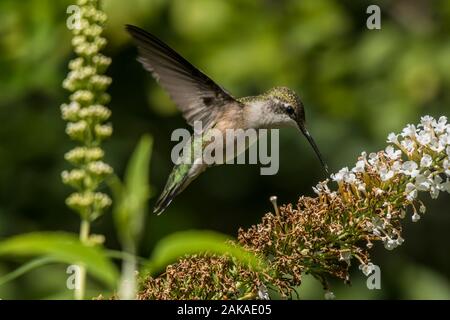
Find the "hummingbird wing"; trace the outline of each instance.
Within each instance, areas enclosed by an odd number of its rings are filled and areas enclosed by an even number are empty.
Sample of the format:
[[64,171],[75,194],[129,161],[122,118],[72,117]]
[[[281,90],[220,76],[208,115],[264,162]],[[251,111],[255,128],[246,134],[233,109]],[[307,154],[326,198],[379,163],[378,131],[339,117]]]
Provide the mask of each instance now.
[[188,124],[193,125],[195,121],[202,121],[203,131],[212,124],[220,111],[221,107],[231,102],[238,103],[233,97],[217,84],[167,45],[153,35],[135,26],[130,25],[126,25],[126,29],[133,37],[138,47],[140,55],[138,59],[142,64],[146,70],[150,71],[154,77],[169,94],[172,99],[181,111]]

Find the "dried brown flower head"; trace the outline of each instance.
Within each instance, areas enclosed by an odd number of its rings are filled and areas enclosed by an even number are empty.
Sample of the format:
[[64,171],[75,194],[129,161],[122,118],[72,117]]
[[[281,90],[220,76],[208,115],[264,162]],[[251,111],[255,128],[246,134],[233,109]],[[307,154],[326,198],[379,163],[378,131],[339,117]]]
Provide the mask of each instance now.
[[[284,297],[292,297],[293,289],[301,284],[303,274],[310,274],[322,282],[328,298],[335,296],[328,290],[327,277],[336,277],[349,282],[349,266],[355,258],[365,276],[371,274],[373,267],[370,261],[369,251],[375,241],[383,242],[386,249],[391,250],[405,242],[401,236],[401,221],[405,218],[407,210],[412,211],[412,220],[417,222],[425,211],[423,203],[417,199],[419,191],[429,192],[433,199],[442,191],[450,192],[450,126],[444,116],[437,120],[425,115],[418,126],[408,125],[400,135],[390,134],[388,138],[389,145],[385,150],[367,155],[364,151],[352,169],[344,168],[330,177],[339,185],[336,191],[329,189],[328,180],[319,183],[314,189],[317,197],[301,197],[295,206],[291,204],[279,207],[275,205],[275,214],[267,213],[260,223],[246,230],[239,230],[237,243],[267,261],[267,268],[259,272],[251,271],[229,256],[219,257],[206,255],[187,257],[175,264],[168,266],[165,273],[155,278],[148,278],[139,297],[143,299],[207,299],[268,298],[267,288],[275,290]],[[271,203],[276,203],[276,198],[271,198]]]

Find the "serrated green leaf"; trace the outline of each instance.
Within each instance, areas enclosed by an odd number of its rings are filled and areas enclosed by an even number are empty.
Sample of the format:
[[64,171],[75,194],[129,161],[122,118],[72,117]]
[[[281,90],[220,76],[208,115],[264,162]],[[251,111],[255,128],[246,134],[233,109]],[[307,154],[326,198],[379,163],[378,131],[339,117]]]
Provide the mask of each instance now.
[[15,256],[48,256],[56,261],[71,264],[77,264],[81,263],[85,265],[89,273],[106,284],[111,287],[115,287],[118,277],[118,273],[113,263],[107,257],[103,249],[98,246],[87,246],[82,244],[76,235],[60,232],[46,232],[40,233],[36,232],[22,235],[15,236],[0,242],[0,256],[10,255]]
[[189,231],[184,231],[175,233],[168,236],[159,241],[155,247],[149,263],[145,271],[149,272],[153,274],[162,270],[168,265],[175,262],[184,256],[189,255],[203,253],[222,255],[229,255],[233,257],[243,264],[256,271],[261,270],[265,265],[264,261],[252,253],[237,245],[229,243],[230,237],[213,231],[204,231],[193,230]]

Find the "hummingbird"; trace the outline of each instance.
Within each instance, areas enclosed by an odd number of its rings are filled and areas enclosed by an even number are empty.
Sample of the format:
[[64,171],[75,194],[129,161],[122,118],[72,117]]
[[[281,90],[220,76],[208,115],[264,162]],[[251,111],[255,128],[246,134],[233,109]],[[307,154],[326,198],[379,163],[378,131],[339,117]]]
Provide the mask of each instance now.
[[[328,172],[327,167],[319,150],[314,140],[306,127],[304,106],[299,96],[292,90],[286,87],[275,87],[259,95],[240,98],[236,98],[162,41],[155,36],[140,28],[132,25],[126,25],[126,30],[132,37],[138,48],[138,60],[171,97],[189,125],[193,126],[196,121],[200,121],[202,125],[202,133],[207,133],[212,129],[217,129],[223,132],[228,129],[266,129],[290,127],[295,127],[304,135],[317,155],[326,172]],[[211,165],[204,163],[197,158],[192,161],[176,164],[169,176],[166,185],[156,203],[153,212],[159,215],[166,209],[175,197],[179,194],[194,180]],[[208,144],[194,137],[190,142],[192,146],[200,144],[202,149]]]

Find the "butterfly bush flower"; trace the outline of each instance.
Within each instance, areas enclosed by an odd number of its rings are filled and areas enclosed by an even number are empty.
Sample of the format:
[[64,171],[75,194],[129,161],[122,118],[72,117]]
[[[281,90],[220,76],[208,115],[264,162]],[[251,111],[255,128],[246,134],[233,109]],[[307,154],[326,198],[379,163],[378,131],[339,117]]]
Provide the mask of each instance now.
[[69,103],[62,104],[61,109],[62,118],[67,121],[66,132],[71,139],[81,144],[65,154],[65,159],[75,167],[62,172],[62,179],[64,183],[73,187],[76,191],[69,196],[66,201],[67,205],[79,213],[83,220],[91,221],[101,215],[105,209],[111,205],[111,200],[108,195],[97,190],[104,179],[112,173],[113,169],[103,161],[104,153],[101,147],[101,142],[112,134],[112,126],[106,122],[111,117],[111,112],[106,105],[110,100],[109,95],[105,92],[111,82],[111,78],[103,74],[112,60],[99,52],[106,44],[106,39],[101,36],[106,18],[105,13],[99,10],[99,0],[79,0],[80,17],[79,26],[73,29],[72,44],[75,52],[78,56],[69,62],[69,72],[63,83],[63,87],[71,92]]
[[[237,243],[266,261],[268,270],[259,273],[247,271],[230,257],[214,258],[214,266],[208,267],[212,260],[210,255],[189,257],[169,267],[162,276],[147,279],[139,299],[186,299],[193,298],[204,299],[217,298],[240,299],[244,297],[255,299],[263,298],[259,289],[263,285],[276,291],[284,297],[292,297],[295,288],[302,284],[302,274],[310,274],[321,282],[325,291],[325,298],[334,298],[327,281],[328,277],[337,277],[349,283],[349,267],[354,260],[364,275],[369,276],[377,269],[370,259],[370,250],[375,242],[380,241],[387,250],[393,250],[405,242],[402,236],[402,220],[408,217],[416,223],[426,213],[426,207],[418,198],[420,193],[427,193],[434,199],[442,192],[450,192],[450,170],[449,166],[450,146],[450,125],[444,116],[437,120],[429,116],[424,116],[418,125],[407,125],[400,134],[392,133],[387,137],[388,146],[382,151],[368,154],[363,151],[352,169],[346,167],[331,175],[331,180],[320,181],[314,188],[315,198],[301,197],[295,205],[290,204],[277,208],[277,214],[267,213],[261,222],[247,230],[239,230]],[[201,290],[193,284],[200,270],[204,273]],[[228,291],[224,291],[223,283],[228,283]],[[295,292],[302,293],[301,287]],[[238,283],[241,290],[236,290]],[[242,275],[235,270],[241,270]]]

